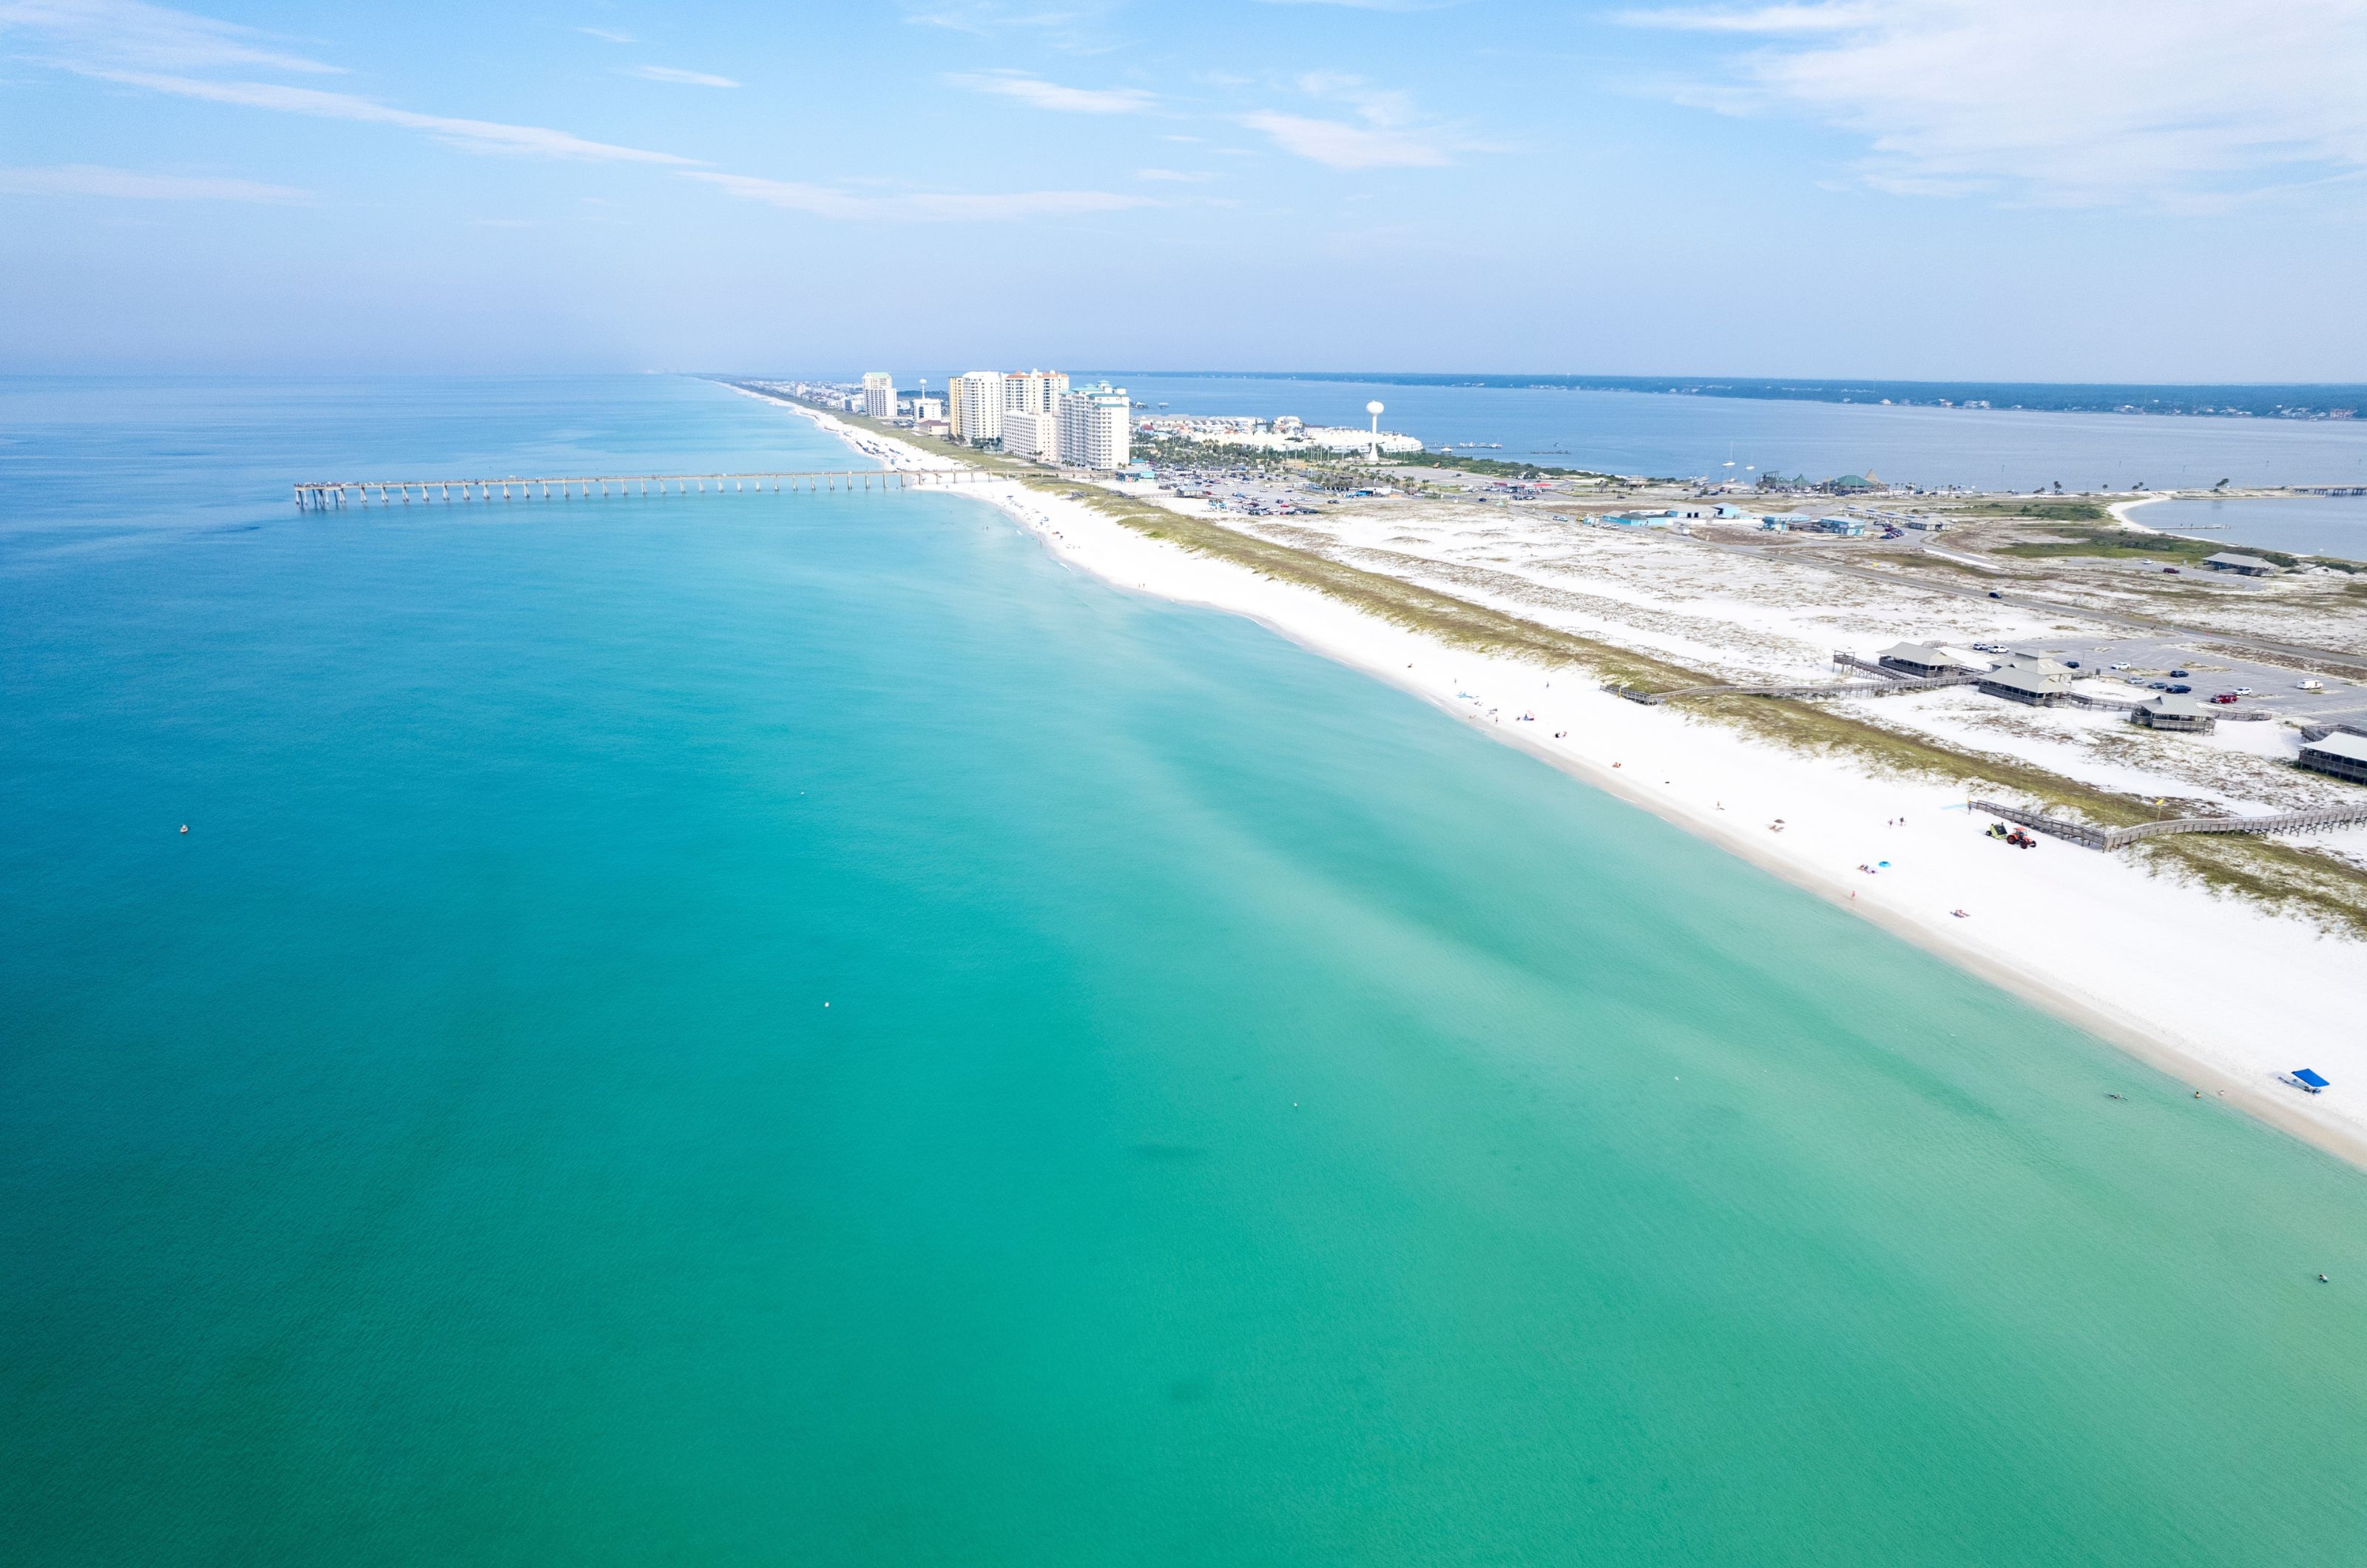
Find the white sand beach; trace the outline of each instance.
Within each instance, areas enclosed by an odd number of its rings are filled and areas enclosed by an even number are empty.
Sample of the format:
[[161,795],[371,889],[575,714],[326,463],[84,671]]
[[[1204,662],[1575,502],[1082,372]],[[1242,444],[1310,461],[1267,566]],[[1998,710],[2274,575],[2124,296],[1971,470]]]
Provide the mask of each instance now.
[[[1005,510],[1060,559],[1123,588],[1248,616],[1305,647],[1414,694],[1465,722],[1715,843],[2077,1023],[2213,1099],[2236,1106],[2357,1164],[2367,1159],[2367,943],[2150,869],[2146,862],[2044,839],[2034,852],[2000,847],[1954,787],[1874,775],[1844,761],[1792,750],[1667,706],[1640,706],[1605,693],[1581,672],[1467,653],[1371,616],[1337,599],[1147,536],[1082,503],[1002,481],[965,484],[962,491]],[[809,407],[767,399],[814,421],[872,457],[904,470],[959,468],[957,457],[865,432]],[[2280,1080],[2305,1065],[2334,1082],[2328,1092],[2309,1096]]]

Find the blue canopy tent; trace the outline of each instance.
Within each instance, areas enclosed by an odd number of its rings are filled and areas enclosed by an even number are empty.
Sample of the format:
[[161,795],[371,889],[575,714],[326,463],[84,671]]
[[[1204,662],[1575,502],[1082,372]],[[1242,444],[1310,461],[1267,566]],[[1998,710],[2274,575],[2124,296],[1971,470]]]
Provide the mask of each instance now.
[[2312,1069],[2305,1067],[2296,1069],[2288,1077],[2291,1080],[2308,1092],[2318,1093],[2330,1085],[2328,1080]]

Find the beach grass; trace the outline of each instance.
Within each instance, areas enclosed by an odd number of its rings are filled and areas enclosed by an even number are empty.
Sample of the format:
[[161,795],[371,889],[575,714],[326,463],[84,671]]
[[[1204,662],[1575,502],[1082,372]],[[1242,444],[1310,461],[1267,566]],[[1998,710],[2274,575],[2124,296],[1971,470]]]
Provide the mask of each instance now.
[[[1396,626],[1474,652],[1583,670],[1603,682],[1654,692],[1718,682],[1716,675],[1528,620],[1298,548],[1104,491],[1085,491],[1086,502],[1128,527],[1199,553],[1232,561],[1268,578],[1308,587]],[[1682,711],[1796,750],[1830,754],[1897,776],[1945,780],[1972,793],[2001,793],[2102,826],[2122,827],[2159,819],[2163,814],[2137,797],[2106,791],[2010,758],[1954,748],[1893,731],[1812,702],[1745,696],[1686,699]],[[2367,936],[2367,871],[2294,845],[2255,836],[2192,835],[2160,838],[2116,853],[2138,853],[2168,873],[2357,935]],[[1034,488],[1066,493],[1057,481],[1028,480]]]
[[[1308,587],[1390,624],[1479,654],[1582,670],[1604,683],[1657,692],[1720,682],[1713,674],[1519,616],[1098,487],[1082,488],[1036,463],[994,453],[961,450],[958,457],[1048,495],[1072,497],[1128,528],[1198,554],[1230,561],[1269,579]],[[2102,826],[2120,827],[2159,819],[2162,814],[2142,799],[2094,787],[2013,759],[1954,748],[1890,730],[1810,701],[1726,695],[1685,700],[1684,713],[1797,750],[1833,755],[1895,776],[1943,780],[1974,793],[2001,793]],[[2181,835],[2146,840],[2117,853],[2139,854],[2168,874],[2355,935],[2367,936],[2367,871],[2288,842],[2244,835]],[[843,413],[836,416],[883,437],[910,442],[911,432]],[[2214,553],[2210,543],[2100,528],[2093,533],[2134,540],[2168,539]],[[2097,553],[2086,542],[2050,553]]]

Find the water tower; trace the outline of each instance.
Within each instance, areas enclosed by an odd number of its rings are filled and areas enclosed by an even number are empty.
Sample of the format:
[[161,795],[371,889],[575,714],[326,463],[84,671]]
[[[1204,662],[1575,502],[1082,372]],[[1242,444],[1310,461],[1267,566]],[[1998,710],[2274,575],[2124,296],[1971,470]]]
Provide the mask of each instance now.
[[1366,411],[1371,418],[1372,440],[1368,449],[1368,462],[1377,463],[1378,418],[1385,410],[1385,405],[1377,400],[1370,400],[1366,406]]

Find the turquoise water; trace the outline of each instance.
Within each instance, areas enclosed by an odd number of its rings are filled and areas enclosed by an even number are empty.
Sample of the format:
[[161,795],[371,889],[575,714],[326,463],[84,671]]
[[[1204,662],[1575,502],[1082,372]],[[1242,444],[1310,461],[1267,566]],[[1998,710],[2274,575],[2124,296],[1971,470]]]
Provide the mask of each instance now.
[[790,417],[695,382],[637,380],[565,386],[11,388],[0,504],[0,1503],[8,1562],[32,1563],[2326,1563],[2361,1561],[2367,1525],[2367,1179],[2185,1092],[1995,991],[1436,714],[1236,620],[1122,595],[1063,570],[990,511],[946,494],[294,513],[281,487],[300,471],[844,460]]

